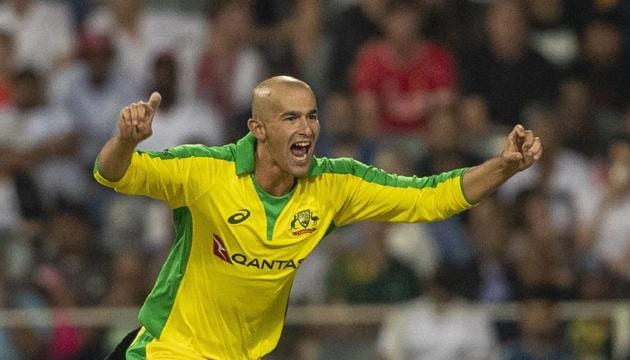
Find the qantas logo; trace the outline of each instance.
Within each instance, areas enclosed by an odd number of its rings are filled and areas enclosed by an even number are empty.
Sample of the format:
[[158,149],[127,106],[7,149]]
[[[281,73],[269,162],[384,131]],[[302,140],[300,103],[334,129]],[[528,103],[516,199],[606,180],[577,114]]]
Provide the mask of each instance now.
[[236,264],[241,266],[252,267],[262,270],[274,270],[297,269],[305,259],[274,259],[272,260],[263,258],[249,257],[241,253],[235,253],[230,256],[222,239],[217,235],[213,233],[213,252],[215,256],[232,265]]
[[232,262],[225,246],[222,239],[217,235],[213,233],[213,253],[222,260],[232,264]]

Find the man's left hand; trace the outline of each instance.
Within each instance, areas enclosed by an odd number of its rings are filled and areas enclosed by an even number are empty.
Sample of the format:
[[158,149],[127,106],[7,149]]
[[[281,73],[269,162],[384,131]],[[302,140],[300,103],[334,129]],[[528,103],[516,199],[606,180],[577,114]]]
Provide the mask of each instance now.
[[543,151],[540,138],[536,136],[532,130],[527,130],[520,124],[515,126],[508,136],[505,147],[501,154],[501,158],[504,171],[511,175],[528,168],[536,161],[540,159]]

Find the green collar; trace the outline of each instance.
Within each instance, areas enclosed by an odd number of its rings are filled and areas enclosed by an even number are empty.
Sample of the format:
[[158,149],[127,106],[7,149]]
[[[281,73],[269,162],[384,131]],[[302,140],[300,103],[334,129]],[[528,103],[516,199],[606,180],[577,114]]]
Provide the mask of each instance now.
[[[250,131],[243,138],[239,139],[236,143],[235,158],[237,175],[241,175],[255,172],[256,139]],[[312,176],[316,175],[315,167],[318,162],[318,158],[314,157],[311,162],[308,176]]]
[[236,172],[238,176],[248,173],[255,173],[255,162],[256,140],[252,133],[248,132],[246,136],[237,141],[236,146],[235,156],[236,168]]

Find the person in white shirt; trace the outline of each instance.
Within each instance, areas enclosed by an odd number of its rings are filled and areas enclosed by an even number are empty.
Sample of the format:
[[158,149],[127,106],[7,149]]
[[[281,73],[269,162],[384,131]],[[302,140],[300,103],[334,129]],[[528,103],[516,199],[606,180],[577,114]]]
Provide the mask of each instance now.
[[155,57],[153,67],[153,78],[149,88],[159,92],[162,96],[161,111],[154,117],[153,135],[140,145],[139,149],[159,151],[178,145],[189,143],[199,143],[209,146],[222,144],[225,140],[223,124],[217,111],[208,104],[202,101],[181,96],[176,86],[182,70],[176,56],[171,52],[164,52]]
[[45,90],[46,86],[42,75],[31,68],[18,71],[14,78],[15,88],[15,105],[0,114],[4,136],[1,144],[4,148],[4,157],[8,153],[13,155],[17,162],[16,167],[20,171],[28,173],[33,179],[38,190],[44,198],[47,207],[53,208],[58,200],[77,201],[83,199],[89,178],[83,172],[75,158],[77,139],[76,127],[71,118],[64,108],[48,101]]
[[81,165],[89,169],[92,165],[101,143],[105,141],[114,133],[115,129],[112,125],[110,119],[118,116],[120,107],[124,105],[128,98],[141,96],[141,81],[137,74],[126,70],[117,62],[118,52],[110,37],[102,33],[92,33],[86,32],[79,38],[78,55],[77,60],[63,72],[58,74],[54,79],[53,94],[54,100],[64,106],[70,113],[81,136],[80,141],[79,158]]
[[15,62],[18,67],[31,67],[45,74],[68,63],[74,49],[75,37],[71,13],[68,8],[59,2],[27,0],[11,0],[0,3],[0,28],[10,31],[14,35],[15,49]]
[[203,40],[206,25],[202,17],[192,12],[179,12],[168,9],[162,9],[145,7],[143,0],[111,0],[103,2],[103,6],[96,8],[86,20],[85,27],[87,31],[105,33],[109,35],[118,51],[120,63],[128,70],[141,76],[143,81],[147,81],[151,78],[152,61],[159,53],[169,50],[176,54],[182,71],[177,87],[184,97],[192,97],[195,93],[195,70]]
[[390,360],[448,360],[452,359],[483,360],[498,359],[499,349],[490,318],[485,312],[474,308],[456,296],[454,291],[460,276],[453,266],[441,265],[436,271],[426,297],[395,310],[386,319],[379,336],[378,349],[383,359]]

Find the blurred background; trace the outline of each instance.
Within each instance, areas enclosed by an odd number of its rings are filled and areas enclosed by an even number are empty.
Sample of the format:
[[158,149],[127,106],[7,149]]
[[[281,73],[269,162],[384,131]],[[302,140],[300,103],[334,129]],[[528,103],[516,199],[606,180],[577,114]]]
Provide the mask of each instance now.
[[168,208],[151,200],[118,195],[96,184],[91,175],[96,153],[115,130],[119,110],[128,103],[145,99],[153,91],[161,91],[163,103],[154,121],[154,135],[139,147],[156,151],[183,143],[224,144],[245,135],[252,87],[270,75],[289,74],[309,82],[317,94],[323,132],[317,151],[320,156],[350,156],[399,174],[424,176],[478,163],[501,152],[505,134],[518,122],[534,130],[542,139],[546,153],[534,167],[510,180],[493,196],[466,213],[442,222],[426,224],[365,223],[335,230],[303,264],[294,285],[285,330],[279,347],[266,359],[629,359],[630,351],[630,2],[623,0],[81,0],[56,1],[8,0],[0,1],[0,360],[101,359],[137,324],[136,310],[148,293],[171,244],[173,231]]

